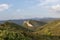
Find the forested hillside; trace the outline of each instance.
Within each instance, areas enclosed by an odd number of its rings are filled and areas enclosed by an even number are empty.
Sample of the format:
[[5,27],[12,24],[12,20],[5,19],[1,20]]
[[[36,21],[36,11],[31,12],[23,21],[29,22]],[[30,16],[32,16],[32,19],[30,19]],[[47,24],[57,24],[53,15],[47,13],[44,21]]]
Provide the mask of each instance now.
[[[60,20],[56,20],[48,23],[36,21],[34,20],[29,20],[29,21],[25,21],[24,25],[19,25],[9,21],[3,22],[5,23],[0,24],[0,40],[60,40]],[[32,28],[27,25],[26,26],[27,22],[29,22],[29,24],[31,24],[34,29],[32,31]],[[27,27],[29,28],[26,28]],[[36,28],[35,29],[35,27],[36,27]],[[35,30],[35,31],[34,32],[34,30]]]

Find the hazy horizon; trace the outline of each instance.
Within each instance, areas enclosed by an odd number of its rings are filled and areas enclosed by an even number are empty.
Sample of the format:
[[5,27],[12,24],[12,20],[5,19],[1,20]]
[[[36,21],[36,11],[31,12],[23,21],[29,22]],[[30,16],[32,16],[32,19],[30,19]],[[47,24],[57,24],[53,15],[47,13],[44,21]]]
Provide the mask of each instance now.
[[51,18],[60,18],[60,0],[0,0],[0,20],[4,20],[17,19],[22,19],[33,18],[37,17],[38,18],[46,18],[44,17]]

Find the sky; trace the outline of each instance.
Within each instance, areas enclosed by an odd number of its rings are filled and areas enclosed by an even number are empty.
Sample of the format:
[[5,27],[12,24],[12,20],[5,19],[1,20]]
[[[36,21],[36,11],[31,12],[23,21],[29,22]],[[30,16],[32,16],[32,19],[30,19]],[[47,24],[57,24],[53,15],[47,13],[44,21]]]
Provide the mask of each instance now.
[[41,18],[49,17],[54,18],[60,18],[60,0],[0,0],[0,20],[6,20],[15,19],[19,19],[32,18],[36,18],[34,17]]

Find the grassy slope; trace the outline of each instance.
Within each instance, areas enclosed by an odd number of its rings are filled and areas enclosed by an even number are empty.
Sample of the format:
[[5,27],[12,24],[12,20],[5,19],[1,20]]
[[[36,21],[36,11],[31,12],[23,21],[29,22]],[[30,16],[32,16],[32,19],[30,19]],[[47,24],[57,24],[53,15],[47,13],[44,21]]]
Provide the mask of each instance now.
[[[4,24],[0,24],[0,40],[60,40],[60,20],[56,20],[54,21],[42,26],[40,29],[38,26],[37,30],[38,29],[37,31],[33,32],[30,30],[21,26],[11,22],[5,22]],[[34,24],[33,21],[32,23]]]
[[56,20],[54,21],[49,23],[45,25],[40,29],[38,28],[37,32],[35,32],[43,35],[49,35],[49,34],[53,35],[60,36],[60,20]]

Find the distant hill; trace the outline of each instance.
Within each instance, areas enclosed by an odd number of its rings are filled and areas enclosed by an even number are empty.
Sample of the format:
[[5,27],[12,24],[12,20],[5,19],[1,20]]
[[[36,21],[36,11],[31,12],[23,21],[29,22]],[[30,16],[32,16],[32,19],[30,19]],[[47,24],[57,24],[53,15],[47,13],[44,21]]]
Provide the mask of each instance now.
[[36,28],[40,27],[46,24],[45,22],[33,20],[27,20],[23,22],[23,26],[26,28],[34,30],[35,29],[36,31]]
[[0,40],[60,40],[60,20],[54,20],[47,23],[42,21],[32,20],[28,19],[30,20],[26,20],[21,24],[23,25],[19,25],[11,21],[4,21],[4,23],[0,24]]
[[0,40],[33,40],[31,38],[26,35],[29,34],[29,32],[33,32],[32,31],[21,26],[12,22],[9,22],[7,21],[2,24],[0,24]]
[[13,19],[15,20],[6,20],[0,21],[0,24],[4,23],[5,21],[9,21],[20,25],[23,24],[24,21],[29,19],[17,19],[19,20],[15,19],[17,20]]
[[28,19],[17,19],[9,20],[5,20],[1,21],[3,20],[0,20],[0,24],[3,23],[4,23],[4,21],[9,21],[13,22],[17,24],[22,25],[24,21],[29,20],[34,20],[38,21],[42,22],[40,21],[44,22],[48,22],[56,20],[60,20],[60,18],[32,18]]
[[[23,27],[23,26],[17,24],[9,21],[7,21],[2,24],[0,24],[0,28],[2,26],[3,27],[2,30],[4,27],[8,28],[8,31],[11,27],[11,31],[13,28],[13,30],[18,30],[27,31],[31,31],[29,30],[28,29]],[[14,29],[14,28],[15,28],[16,29]]]

